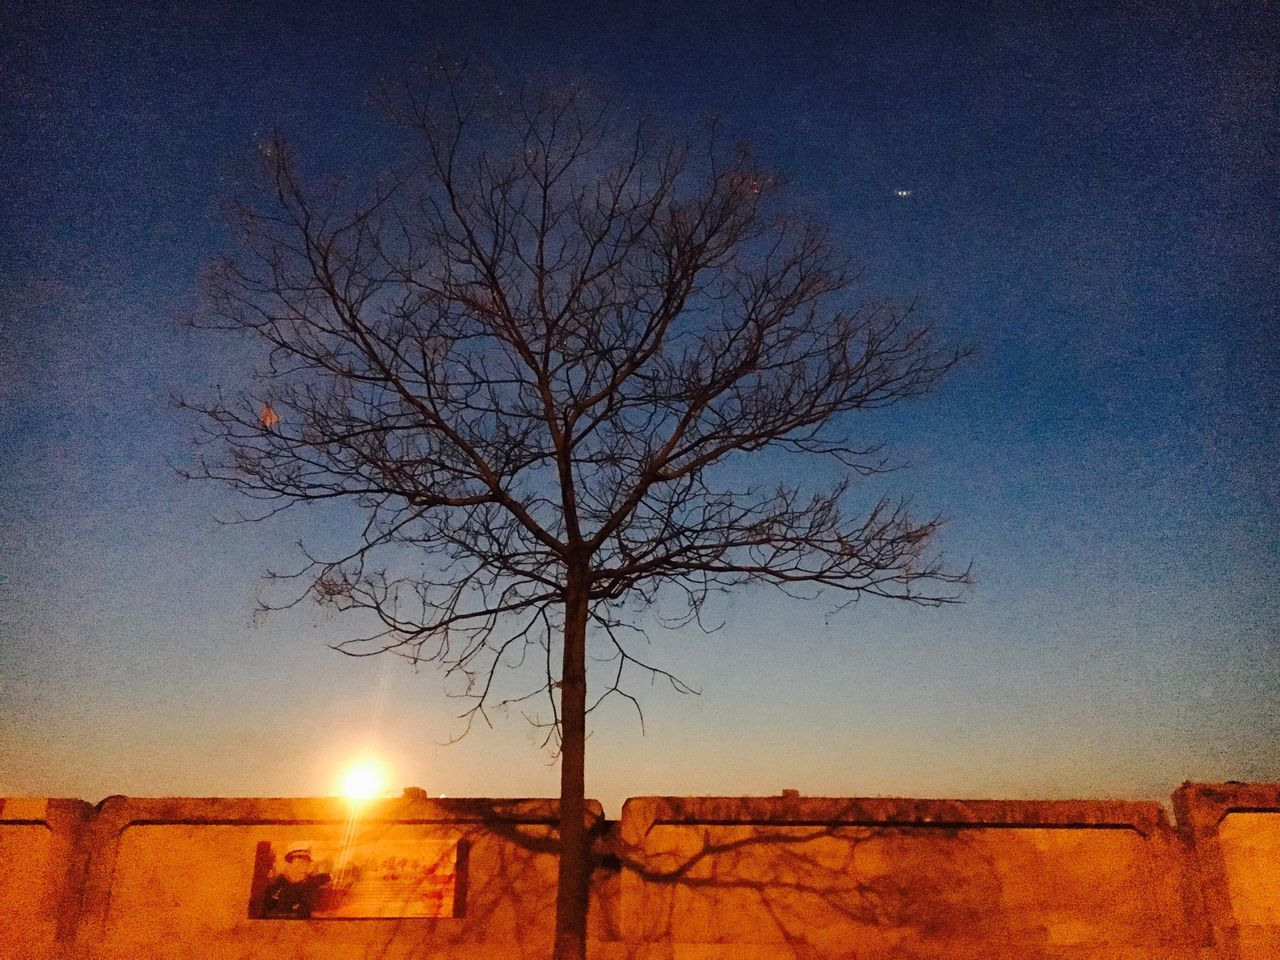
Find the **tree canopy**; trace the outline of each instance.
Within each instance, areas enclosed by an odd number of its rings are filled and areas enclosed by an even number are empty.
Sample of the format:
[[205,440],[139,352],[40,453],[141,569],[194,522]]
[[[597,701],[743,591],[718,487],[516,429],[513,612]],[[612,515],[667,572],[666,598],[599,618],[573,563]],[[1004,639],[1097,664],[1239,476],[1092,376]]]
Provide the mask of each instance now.
[[[198,405],[211,446],[192,474],[221,480],[274,509],[335,499],[356,505],[366,523],[340,556],[308,556],[302,583],[315,600],[374,616],[378,627],[341,645],[352,654],[395,652],[441,665],[480,716],[493,703],[495,674],[503,664],[533,656],[546,667],[527,696],[545,698],[562,763],[561,890],[558,956],[582,955],[588,866],[581,820],[586,712],[605,695],[622,694],[628,667],[675,678],[636,653],[623,629],[635,621],[625,604],[653,605],[678,623],[696,619],[711,592],[756,583],[932,604],[954,601],[969,574],[946,568],[933,545],[941,520],[914,517],[903,500],[860,500],[860,480],[887,468],[881,441],[863,436],[856,416],[929,392],[958,360],[908,308],[859,296],[855,271],[820,226],[786,208],[782,185],[741,147],[725,148],[713,126],[700,138],[676,138],[579,88],[504,88],[470,71],[440,63],[398,85],[386,100],[405,152],[355,197],[347,184],[309,184],[292,149],[276,138],[263,148],[266,194],[241,210],[242,244],[209,271],[203,325],[253,334],[266,346],[261,390]],[[586,700],[587,648],[604,644],[608,675]],[[840,477],[825,488],[803,482],[813,458],[837,464]],[[796,482],[764,482],[762,453]]]

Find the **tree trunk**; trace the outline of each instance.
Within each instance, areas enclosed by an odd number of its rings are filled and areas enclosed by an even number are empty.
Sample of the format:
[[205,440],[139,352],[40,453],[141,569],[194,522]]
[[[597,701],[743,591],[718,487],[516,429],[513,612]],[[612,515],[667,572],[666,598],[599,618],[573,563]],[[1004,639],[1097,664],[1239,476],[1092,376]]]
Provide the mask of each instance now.
[[584,960],[586,953],[586,933],[590,872],[588,842],[585,820],[585,711],[586,707],[585,640],[587,613],[587,589],[582,580],[571,575],[566,586],[563,660],[560,697],[561,711],[561,787],[559,817],[560,852],[556,912],[555,960]]

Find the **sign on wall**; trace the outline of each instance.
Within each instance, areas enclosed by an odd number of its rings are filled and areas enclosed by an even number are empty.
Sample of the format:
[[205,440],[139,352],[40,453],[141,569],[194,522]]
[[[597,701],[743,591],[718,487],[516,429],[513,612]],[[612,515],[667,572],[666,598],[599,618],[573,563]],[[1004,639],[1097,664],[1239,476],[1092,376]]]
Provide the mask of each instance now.
[[329,919],[451,917],[458,915],[459,842],[455,841],[390,842],[375,840],[345,842],[303,839],[289,842],[260,841],[257,845],[253,881],[250,897],[250,917],[261,919]]

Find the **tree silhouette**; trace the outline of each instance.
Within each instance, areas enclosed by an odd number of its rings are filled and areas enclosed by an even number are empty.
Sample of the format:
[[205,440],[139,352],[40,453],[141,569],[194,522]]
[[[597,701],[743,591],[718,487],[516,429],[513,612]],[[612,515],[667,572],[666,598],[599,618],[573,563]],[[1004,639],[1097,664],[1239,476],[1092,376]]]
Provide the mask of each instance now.
[[[925,393],[957,362],[906,309],[854,298],[854,273],[820,228],[779,207],[779,184],[741,148],[724,150],[712,127],[696,142],[669,136],[576,88],[503,89],[474,70],[438,63],[398,84],[386,100],[406,157],[353,202],[342,184],[308,187],[291,150],[277,138],[263,149],[268,188],[262,201],[243,207],[241,248],[210,269],[200,325],[254,334],[267,345],[261,392],[197,404],[208,446],[188,475],[217,479],[267,504],[261,518],[301,502],[346,501],[363,512],[364,528],[341,556],[307,555],[296,594],[374,617],[377,627],[339,646],[356,655],[390,652],[440,665],[478,718],[496,704],[546,697],[548,738],[560,752],[561,792],[556,957],[583,957],[591,860],[583,807],[586,715],[637,671],[683,683],[634,651],[635,606],[653,607],[677,625],[696,621],[710,593],[751,583],[933,604],[953,601],[968,572],[947,570],[931,548],[939,518],[916,519],[903,500],[853,503],[858,480],[888,468],[880,443],[857,438],[852,416]],[[752,464],[788,464],[797,457],[834,461],[842,478],[825,489],[753,481]],[[503,699],[494,684],[500,667],[532,655],[541,667],[531,689]],[[605,649],[607,676],[587,699],[588,641]]]

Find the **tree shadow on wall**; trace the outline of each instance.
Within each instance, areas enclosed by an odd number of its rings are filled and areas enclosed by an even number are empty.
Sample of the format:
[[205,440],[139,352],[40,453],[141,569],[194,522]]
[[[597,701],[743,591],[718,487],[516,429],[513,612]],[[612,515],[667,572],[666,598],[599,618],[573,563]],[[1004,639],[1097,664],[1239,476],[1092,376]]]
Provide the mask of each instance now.
[[[407,819],[359,824],[358,843],[375,848],[382,844],[390,851],[426,838],[456,843],[458,852],[451,915],[436,917],[335,918],[318,913],[303,921],[263,918],[261,878],[250,893],[244,943],[249,949],[236,955],[248,958],[333,958],[371,960],[453,956],[545,959],[552,953],[558,848],[555,818],[532,819],[500,801],[467,801],[452,804],[465,811],[469,819]],[[616,916],[599,891],[593,891],[591,935],[596,941],[617,939]],[[602,890],[616,889],[616,877],[606,874],[601,879]],[[603,822],[593,825],[597,836],[604,832]],[[257,878],[263,873],[261,862],[254,871]]]
[[[826,960],[1024,960],[1087,956],[1090,949],[1126,946],[1162,960],[1196,956],[1135,885],[1143,838],[1131,831],[942,822],[895,824],[866,820],[857,802],[827,802],[822,819],[800,820],[786,805],[771,801],[771,817],[759,818],[760,800],[718,800],[715,819],[656,820],[639,836],[625,838],[618,825],[597,821],[589,937],[592,953],[651,960],[692,952],[703,958]],[[459,861],[454,917],[256,923],[252,951],[236,956],[399,960],[410,957],[545,958],[551,954],[558,850],[555,819],[516,818],[498,802],[485,807],[468,800],[474,819],[375,823],[362,826],[362,839],[395,843],[409,832],[454,838],[466,853]]]
[[640,956],[659,959],[681,945],[726,946],[750,948],[749,956],[921,960],[1055,957],[1091,947],[1147,946],[1153,957],[1181,956],[1182,934],[1167,927],[1149,899],[1134,890],[1123,852],[1142,840],[1129,830],[1078,830],[955,823],[890,824],[858,821],[857,805],[831,808],[822,822],[752,821],[754,800],[723,801],[717,822],[654,822],[642,836],[619,840],[611,866],[619,872],[628,926],[623,932]]

